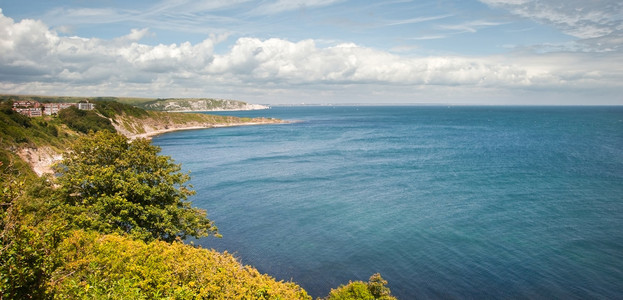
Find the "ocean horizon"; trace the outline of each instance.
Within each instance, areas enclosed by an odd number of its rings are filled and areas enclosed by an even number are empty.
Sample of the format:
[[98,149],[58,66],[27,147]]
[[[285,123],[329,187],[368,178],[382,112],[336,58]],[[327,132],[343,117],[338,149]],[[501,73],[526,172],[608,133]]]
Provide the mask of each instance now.
[[234,127],[173,132],[154,137],[153,142],[191,174],[191,183],[198,194],[190,198],[194,206],[205,209],[224,237],[193,240],[195,244],[235,254],[243,262],[280,280],[293,280],[315,297],[325,297],[331,289],[355,280],[366,281],[373,273],[379,273],[389,282],[388,286],[399,299],[477,298],[610,299],[623,297],[623,110],[621,106],[319,106],[275,106],[268,110],[212,113],[248,117],[272,117],[294,122],[288,124]]

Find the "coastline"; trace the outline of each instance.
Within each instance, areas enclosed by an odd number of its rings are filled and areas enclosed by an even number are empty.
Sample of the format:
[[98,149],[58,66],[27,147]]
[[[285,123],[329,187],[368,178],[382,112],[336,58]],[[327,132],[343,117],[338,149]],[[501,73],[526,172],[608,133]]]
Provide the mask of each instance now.
[[[140,133],[133,133],[125,129],[119,124],[115,124],[117,132],[125,136],[130,140],[141,138],[151,139],[153,137],[158,135],[177,131],[190,130],[244,126],[266,125],[279,124],[288,124],[293,122],[274,119],[266,119],[262,118],[257,122],[214,123],[199,123],[193,122],[192,125],[170,124],[163,128],[147,126],[143,127],[144,132]],[[32,170],[39,176],[46,174],[53,174],[52,166],[56,163],[62,160],[62,153],[47,146],[37,148],[30,147],[19,149],[16,154],[29,164]]]
[[151,139],[152,137],[167,133],[178,131],[191,130],[218,128],[232,127],[243,126],[268,125],[279,124],[286,124],[291,122],[283,121],[278,122],[250,122],[246,123],[242,122],[241,123],[221,124],[193,125],[195,126],[184,126],[168,128],[160,129],[153,129],[148,131],[148,132],[136,134],[128,133],[122,133],[131,140],[141,138]]
[[268,106],[263,106],[265,107],[257,108],[245,108],[225,109],[216,109],[196,110],[161,110],[164,112],[172,112],[191,113],[199,113],[220,112],[231,112],[246,111],[263,110],[267,110],[271,108]]

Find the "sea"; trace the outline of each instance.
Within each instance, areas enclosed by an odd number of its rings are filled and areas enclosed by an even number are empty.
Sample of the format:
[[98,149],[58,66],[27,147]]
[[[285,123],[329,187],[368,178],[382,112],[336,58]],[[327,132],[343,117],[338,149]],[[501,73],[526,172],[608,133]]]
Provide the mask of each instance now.
[[223,237],[187,241],[203,247],[233,253],[240,261],[280,280],[296,282],[315,298],[326,296],[332,288],[358,280],[366,281],[375,273],[380,273],[395,296],[404,299],[623,299],[623,107],[463,106],[277,106],[268,110],[219,113],[247,117],[265,116],[291,121],[286,124],[233,127],[174,132],[154,137],[152,141],[190,173],[195,195],[190,198],[194,206],[207,210]]

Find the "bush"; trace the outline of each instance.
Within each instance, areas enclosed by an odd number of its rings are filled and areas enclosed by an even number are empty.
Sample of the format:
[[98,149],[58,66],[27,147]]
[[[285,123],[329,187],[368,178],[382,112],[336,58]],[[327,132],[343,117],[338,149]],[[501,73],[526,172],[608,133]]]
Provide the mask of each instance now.
[[385,300],[396,300],[396,298],[391,295],[390,289],[385,286],[388,283],[382,278],[380,274],[377,273],[372,275],[367,283],[360,281],[351,282],[347,285],[342,285],[336,289],[332,289],[326,300],[372,300],[376,299]]
[[147,243],[115,235],[103,235],[76,230],[60,247],[65,264],[56,271],[52,277],[50,288],[55,297],[71,299],[157,299],[161,298],[182,299],[311,299],[303,289],[292,282],[279,282],[267,275],[262,275],[254,268],[241,265],[232,255],[194,247],[178,242],[170,243],[155,241]]

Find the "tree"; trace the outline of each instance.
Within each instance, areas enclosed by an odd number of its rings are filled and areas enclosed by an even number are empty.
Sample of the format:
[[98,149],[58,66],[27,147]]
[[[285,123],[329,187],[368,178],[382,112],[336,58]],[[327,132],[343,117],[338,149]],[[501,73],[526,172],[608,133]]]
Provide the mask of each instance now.
[[396,300],[396,298],[392,296],[389,288],[385,286],[388,282],[382,278],[380,274],[376,273],[370,277],[368,283],[361,281],[349,282],[349,285],[342,285],[335,289],[332,289],[326,300],[373,300],[377,299],[384,300]]
[[[33,214],[29,213],[31,203],[42,204],[36,199],[32,198],[25,194],[27,184],[35,185],[43,190],[47,188],[42,185],[33,181],[26,182],[23,176],[13,174],[11,165],[6,168],[0,168],[0,299],[38,299],[46,297],[46,283],[54,269],[59,265],[59,260],[56,252],[56,248],[61,240],[59,225],[51,220],[40,220]],[[0,163],[0,167],[4,164]]]
[[60,196],[65,202],[65,210],[70,221],[79,228],[92,229],[105,233],[126,233],[145,241],[157,239],[169,242],[189,236],[202,237],[212,234],[218,236],[217,228],[206,216],[206,211],[191,207],[187,197],[195,193],[185,183],[190,179],[189,175],[180,172],[181,168],[179,164],[175,164],[170,157],[159,155],[160,148],[153,145],[146,139],[137,139],[131,142],[122,135],[103,130],[88,135],[77,140],[61,163],[54,168],[60,175],[58,179]]

